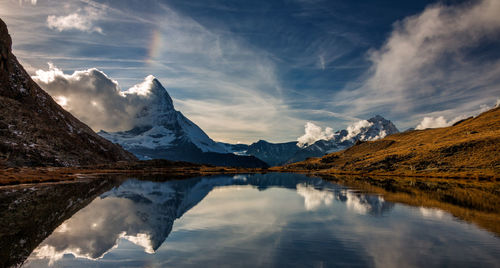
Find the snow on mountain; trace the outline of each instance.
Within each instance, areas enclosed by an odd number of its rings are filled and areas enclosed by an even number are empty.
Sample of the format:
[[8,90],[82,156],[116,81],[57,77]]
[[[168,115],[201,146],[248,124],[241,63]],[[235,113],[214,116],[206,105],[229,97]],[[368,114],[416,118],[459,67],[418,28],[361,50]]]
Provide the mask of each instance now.
[[134,86],[123,93],[125,95],[132,94],[136,94],[147,100],[147,104],[140,110],[136,116],[136,124],[134,128],[128,131],[110,133],[103,131],[99,132],[99,135],[114,142],[122,145],[125,149],[132,150],[139,148],[167,148],[175,145],[175,142],[181,140],[191,142],[203,152],[208,152],[227,153],[228,151],[222,146],[211,139],[198,126],[188,119],[180,112],[175,110],[173,104],[172,100],[166,90],[154,76],[150,75],[140,84]]
[[232,144],[220,142],[217,142],[224,147],[227,151],[237,155],[247,155],[247,150],[248,152],[249,145],[245,144]]
[[386,119],[379,115],[378,115],[367,120],[363,120],[348,126],[347,131],[347,135],[340,140],[344,141],[349,140],[354,142],[358,140],[366,141],[370,141],[379,139],[383,138],[388,135],[399,133],[399,131],[392,122]]

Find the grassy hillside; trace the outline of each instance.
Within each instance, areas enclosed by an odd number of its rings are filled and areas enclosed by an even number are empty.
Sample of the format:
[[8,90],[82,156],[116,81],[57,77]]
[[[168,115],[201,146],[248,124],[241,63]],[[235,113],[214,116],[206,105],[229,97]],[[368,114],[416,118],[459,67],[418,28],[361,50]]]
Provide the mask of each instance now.
[[427,176],[458,177],[491,178],[495,180],[500,177],[500,108],[495,108],[476,117],[467,119],[449,127],[433,129],[411,131],[392,135],[378,141],[366,142],[360,142],[346,150],[311,159],[276,169],[278,170],[310,171],[314,170],[326,173],[373,174]]

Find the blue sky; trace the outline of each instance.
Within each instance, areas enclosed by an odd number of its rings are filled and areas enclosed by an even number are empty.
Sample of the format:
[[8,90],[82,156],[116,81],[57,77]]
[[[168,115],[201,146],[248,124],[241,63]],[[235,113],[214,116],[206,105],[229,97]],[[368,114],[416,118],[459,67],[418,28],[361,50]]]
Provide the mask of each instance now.
[[396,123],[400,130],[416,126],[425,117],[442,119],[447,123],[492,107],[500,95],[500,5],[496,0],[470,1],[351,1],[329,0],[239,1],[234,0],[110,1],[36,1],[0,0],[0,16],[7,24],[14,41],[14,52],[31,75],[35,75],[37,70],[49,71],[48,61],[67,74],[97,67],[124,90],[143,81],[146,76],[151,74],[158,78],[172,96],[175,107],[206,131],[213,139],[231,142],[249,142],[264,139],[275,142],[294,140],[303,134],[305,122],[339,130],[356,121],[380,114]]

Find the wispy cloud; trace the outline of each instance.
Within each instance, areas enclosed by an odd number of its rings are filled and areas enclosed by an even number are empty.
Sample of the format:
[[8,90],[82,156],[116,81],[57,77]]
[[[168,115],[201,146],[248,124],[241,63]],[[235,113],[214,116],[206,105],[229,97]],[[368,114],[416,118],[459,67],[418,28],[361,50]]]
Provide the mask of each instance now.
[[471,109],[471,103],[484,102],[498,93],[498,84],[500,84],[500,59],[494,56],[489,59],[478,57],[473,50],[486,42],[497,42],[500,31],[500,2],[493,0],[484,0],[466,4],[451,6],[439,4],[429,6],[420,14],[406,18],[394,24],[394,28],[390,36],[382,47],[369,53],[369,57],[373,65],[364,79],[361,87],[349,87],[335,96],[337,106],[353,114],[361,114],[367,111],[379,111],[388,116],[395,115],[400,119],[424,112],[433,112],[440,108],[453,109],[457,112]]
[[32,4],[32,5],[36,5],[37,4],[37,0],[19,0],[19,4],[21,7],[24,2],[28,2]]
[[431,128],[437,128],[449,126],[450,123],[446,121],[446,119],[442,116],[438,116],[440,117],[424,117],[422,121],[419,123],[415,129],[419,130]]
[[[341,129],[351,123],[379,114],[392,119],[400,128],[413,127],[425,117],[444,117],[447,122],[462,114],[470,114],[497,95],[500,82],[500,59],[495,50],[500,40],[499,3],[493,0],[480,0],[458,5],[435,4],[427,7],[420,13],[397,22],[390,33],[384,32],[393,18],[402,18],[401,14],[411,14],[423,8],[420,4],[396,5],[389,10],[369,1],[353,4],[328,1],[292,1],[285,5],[279,1],[241,2],[237,4],[213,3],[205,1],[154,1],[147,5],[137,1],[115,1],[108,5],[90,0],[67,0],[63,4],[52,1],[37,1],[36,6],[24,1],[22,6],[15,0],[1,2],[0,15],[7,23],[14,40],[14,52],[32,75],[50,60],[67,73],[96,67],[120,83],[121,88],[129,88],[151,73],[159,78],[173,97],[177,108],[203,128],[212,137],[219,140],[251,142],[261,138],[276,142],[294,140],[303,133],[304,122]],[[389,16],[369,17],[380,11]],[[376,48],[367,52],[368,47],[381,43]],[[388,36],[387,41],[379,40],[380,36]],[[361,7],[364,14],[354,12]],[[380,8],[373,13],[369,7]],[[52,28],[47,27],[50,16]]]
[[82,9],[79,9],[75,12],[65,16],[48,15],[47,20],[47,25],[50,29],[54,29],[60,32],[70,30],[76,30],[86,32],[95,32],[103,34],[102,28],[95,25],[95,21],[104,15],[104,11],[89,6]]

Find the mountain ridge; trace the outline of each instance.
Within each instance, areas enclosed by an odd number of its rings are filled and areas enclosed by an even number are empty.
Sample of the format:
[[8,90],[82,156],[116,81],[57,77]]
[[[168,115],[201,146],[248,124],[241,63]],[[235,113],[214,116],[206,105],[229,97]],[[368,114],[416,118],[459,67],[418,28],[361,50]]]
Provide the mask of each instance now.
[[252,155],[262,160],[271,166],[277,166],[285,164],[289,164],[302,161],[310,157],[319,157],[329,153],[345,149],[353,145],[359,140],[363,141],[368,140],[374,140],[400,132],[392,122],[379,115],[376,115],[368,120],[363,120],[355,123],[342,130],[335,132],[331,139],[327,140],[324,139],[318,140],[311,144],[306,145],[302,147],[298,146],[298,141],[294,141],[281,143],[272,143],[264,140],[260,140],[249,145],[235,144],[223,144],[226,148],[234,153],[244,155]]

